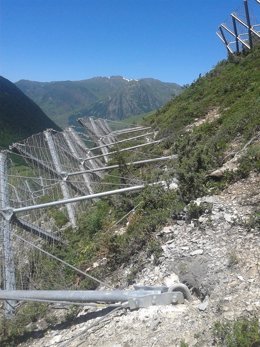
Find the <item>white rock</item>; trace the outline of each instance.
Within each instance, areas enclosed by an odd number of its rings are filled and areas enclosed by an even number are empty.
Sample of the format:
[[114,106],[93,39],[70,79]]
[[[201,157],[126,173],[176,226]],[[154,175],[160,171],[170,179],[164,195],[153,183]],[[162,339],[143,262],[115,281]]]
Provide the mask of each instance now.
[[204,251],[201,249],[197,249],[199,250],[196,250],[190,253],[191,256],[200,255],[202,255]]
[[173,227],[171,226],[167,226],[163,228],[160,232],[160,234],[168,234],[173,232]]
[[230,214],[226,213],[224,214],[224,218],[228,223],[232,223],[233,221],[233,216]]
[[169,287],[176,283],[179,283],[179,277],[175,274],[174,273],[164,278],[163,283],[165,286]]
[[209,303],[208,298],[205,298],[205,300],[203,302],[198,305],[198,309],[201,311],[205,311],[207,308]]
[[198,220],[200,223],[204,223],[207,222],[208,218],[206,217],[200,216]]

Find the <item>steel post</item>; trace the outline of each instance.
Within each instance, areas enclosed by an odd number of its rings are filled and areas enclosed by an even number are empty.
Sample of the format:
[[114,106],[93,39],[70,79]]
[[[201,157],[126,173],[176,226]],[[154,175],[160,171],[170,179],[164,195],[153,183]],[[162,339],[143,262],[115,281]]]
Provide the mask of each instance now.
[[[73,128],[69,127],[70,128],[66,129],[69,133],[72,138],[76,143],[84,152],[85,156],[88,157],[92,156],[92,154],[90,150],[85,144],[83,140],[82,140],[78,134]],[[102,164],[101,161],[97,160],[89,160],[88,165],[91,165],[92,168],[95,168],[101,165]]]
[[110,137],[104,132],[102,128],[100,130],[100,124],[95,121],[92,117],[89,117],[89,120],[92,127],[92,131],[96,140],[96,142],[100,147],[105,163],[109,162],[108,161],[108,157],[107,156],[108,152],[108,148],[101,145],[107,144],[105,140],[103,142],[102,139],[104,135],[107,135],[107,139],[108,138]]
[[100,138],[104,135],[97,124],[96,124],[95,120],[91,117],[89,117],[89,120],[91,124],[94,134],[99,138]]
[[250,28],[251,32],[256,36],[259,38],[260,38],[260,33],[255,30],[253,26],[251,26],[251,28],[243,21],[233,13],[231,14],[232,18],[233,18],[238,22],[244,26],[244,27],[248,29]]
[[[79,163],[79,168],[83,171],[85,170],[84,166],[81,162],[82,158],[79,158],[79,156],[73,143],[69,135],[69,132],[66,131],[66,128],[63,132],[63,136],[70,150],[75,158],[77,158],[77,159]],[[90,194],[93,194],[93,190],[91,186],[91,179],[87,173],[83,173],[83,178],[86,185]]]
[[244,0],[244,5],[246,16],[247,23],[248,27],[248,31],[249,43],[251,50],[253,47],[253,42],[251,28],[251,22],[250,17],[248,4],[248,0]]
[[106,144],[104,143],[106,142],[101,140],[103,139],[98,139],[96,143],[98,144],[100,149],[102,153],[103,154],[99,156],[104,158],[105,163],[108,163],[108,148]]
[[[48,130],[44,132],[44,133],[49,149],[53,162],[55,169],[60,177],[62,178],[62,170],[60,161],[57,153],[56,150],[52,136],[49,130]],[[76,223],[74,207],[72,204],[67,204],[67,210],[69,219],[71,223],[72,227],[76,227]],[[65,180],[64,180],[60,182],[60,185],[64,199],[69,199],[70,197],[69,189]]]
[[[221,27],[219,27],[224,29],[228,32],[234,37],[236,37],[235,33],[232,32],[226,25],[222,24],[221,23]],[[242,44],[243,45],[249,49],[250,49],[250,45],[249,45],[245,42],[238,36],[237,38]]]
[[107,120],[102,118],[101,120],[104,126],[107,130],[108,133],[112,133],[112,130],[109,125],[107,121]]
[[220,33],[217,32],[216,34],[225,45],[227,49],[228,53],[234,54],[232,53],[234,53],[229,46],[229,44],[225,36],[222,28],[220,27],[219,26]]
[[[15,271],[12,246],[11,225],[10,219],[13,214],[3,213],[0,216],[0,226],[3,237],[3,282],[4,290],[9,291],[15,290],[16,286],[15,275]],[[7,167],[7,157],[6,152],[0,152],[0,211],[4,212],[4,210],[9,208],[9,195],[8,190]],[[5,303],[5,316],[9,319],[13,316],[14,312],[15,300],[7,300]]]
[[14,216],[13,219],[13,223],[17,225],[17,226],[30,233],[38,236],[50,243],[63,243],[63,241],[58,237],[51,233],[46,231],[40,227],[18,217]]
[[110,143],[114,143],[116,141],[115,137],[111,134],[113,130],[109,129],[108,124],[102,119],[100,117],[97,121],[99,122],[100,126],[103,130],[105,135],[109,135],[108,138]]
[[28,180],[25,180],[24,182],[27,189],[31,198],[33,203],[36,203],[34,196],[33,191],[32,191],[30,186]]
[[235,18],[231,15],[233,24],[234,32],[236,36],[236,52],[239,53],[239,46],[238,35],[237,26]]

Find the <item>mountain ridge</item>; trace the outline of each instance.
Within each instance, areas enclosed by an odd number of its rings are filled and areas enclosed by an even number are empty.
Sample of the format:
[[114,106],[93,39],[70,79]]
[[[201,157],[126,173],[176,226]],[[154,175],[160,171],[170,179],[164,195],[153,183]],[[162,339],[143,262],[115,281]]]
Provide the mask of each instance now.
[[148,112],[157,109],[162,106],[174,96],[178,95],[182,91],[182,87],[175,83],[163,82],[153,78],[131,79],[121,76],[111,76],[109,77],[101,76],[76,81],[59,81],[43,82],[24,80],[16,81],[16,86],[20,89],[44,110],[47,115],[61,126],[65,126],[69,123],[74,123],[78,116],[97,116],[112,119],[122,119]]
[[0,146],[5,148],[13,142],[27,137],[35,133],[42,131],[47,128],[52,128],[56,130],[61,130],[53,121],[49,119],[43,111],[14,84],[4,77],[0,76]]

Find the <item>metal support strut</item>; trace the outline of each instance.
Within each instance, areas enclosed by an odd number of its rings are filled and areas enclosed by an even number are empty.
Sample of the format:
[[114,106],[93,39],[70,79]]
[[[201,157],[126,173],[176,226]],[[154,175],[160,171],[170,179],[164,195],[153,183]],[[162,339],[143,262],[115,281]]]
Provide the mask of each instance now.
[[[8,291],[12,291],[16,289],[15,280],[15,271],[13,255],[12,247],[11,232],[11,223],[12,211],[9,212],[9,199],[8,192],[7,169],[7,159],[6,152],[0,152],[0,212],[1,210],[0,219],[0,232],[3,237],[3,284],[4,290]],[[16,301],[12,299],[5,301],[5,315],[8,320],[13,316],[14,312],[14,308]]]
[[[57,153],[56,150],[53,139],[49,130],[48,130],[44,132],[44,133],[49,149],[53,162],[56,171],[61,178],[62,176],[62,170],[60,161]],[[68,204],[67,206],[67,210],[70,222],[71,222],[72,227],[76,227],[76,223],[74,206],[72,204]],[[69,189],[65,180],[61,180],[60,185],[61,189],[64,199],[69,199],[70,197]]]
[[136,286],[134,290],[100,290],[96,291],[90,290],[83,291],[49,290],[26,290],[0,291],[0,300],[35,301],[53,302],[86,303],[123,303],[131,309],[137,309],[143,307],[147,307],[155,305],[159,305],[180,304],[184,303],[184,299],[191,300],[191,295],[188,288],[182,284],[178,284],[175,291],[174,286],[169,288],[164,286],[159,287],[147,286]]

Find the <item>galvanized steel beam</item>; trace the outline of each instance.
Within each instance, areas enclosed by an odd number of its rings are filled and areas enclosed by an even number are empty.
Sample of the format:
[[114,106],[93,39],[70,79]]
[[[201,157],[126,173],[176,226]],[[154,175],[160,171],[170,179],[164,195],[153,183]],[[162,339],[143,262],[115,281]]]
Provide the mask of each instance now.
[[[15,275],[15,271],[13,253],[12,245],[11,228],[11,220],[12,214],[6,213],[0,214],[0,230],[3,236],[3,282],[4,290],[9,291],[15,290],[16,286]],[[7,157],[6,152],[2,151],[0,154],[0,209],[3,210],[8,209],[9,205],[9,200],[7,168]],[[7,319],[11,318],[14,313],[14,308],[16,301],[7,299],[4,306],[5,308],[5,315]]]
[[33,224],[18,217],[14,215],[12,219],[12,222],[16,224],[19,228],[20,227],[24,230],[42,238],[43,239],[51,243],[63,243],[63,241],[58,237],[53,234],[46,231],[40,227]]
[[[128,166],[132,166],[144,164],[147,164],[155,162],[166,161],[172,159],[177,159],[178,156],[176,155],[170,155],[172,156],[168,156],[162,157],[149,159],[132,162],[127,163],[124,165]],[[85,172],[88,173],[90,173],[98,171],[103,171],[112,169],[117,168],[121,167],[120,166],[119,164],[115,164],[115,165],[106,166],[94,169],[81,171],[77,171],[70,173],[68,173],[68,177],[70,176],[79,175]]]
[[153,183],[146,185],[144,184],[125,188],[109,191],[98,193],[97,193],[90,195],[72,198],[68,199],[53,201],[54,202],[45,203],[23,207],[15,208],[10,210],[12,211],[9,212],[16,213],[23,212],[37,209],[46,208],[54,206],[64,205],[76,202],[88,200],[91,200],[102,197],[114,195],[129,192],[133,192],[144,189],[147,186],[151,186],[160,185],[163,183],[161,182],[155,182],[157,183]]
[[[228,32],[234,37],[236,37],[235,33],[233,33],[228,27],[227,28],[225,24],[221,24],[222,29],[223,28]],[[240,42],[246,47],[249,49],[250,49],[250,46],[245,42],[238,36],[237,38],[239,41]]]
[[[62,171],[61,165],[52,137],[51,133],[47,129],[44,133],[49,149],[55,169],[60,177],[62,177],[63,172]],[[76,227],[76,222],[74,206],[71,204],[67,204],[67,210],[70,222],[71,222],[72,227]],[[69,199],[70,197],[69,189],[65,180],[64,180],[60,182],[60,185],[64,199]]]
[[[108,155],[112,155],[117,153],[119,152],[123,152],[136,149],[139,148],[140,148],[150,145],[160,143],[163,141],[161,140],[156,140],[158,141],[153,141],[146,143],[134,146],[121,149],[117,151],[113,151],[108,153]],[[84,160],[87,161],[93,159],[99,158],[103,156],[104,155],[98,155],[91,157]]]

